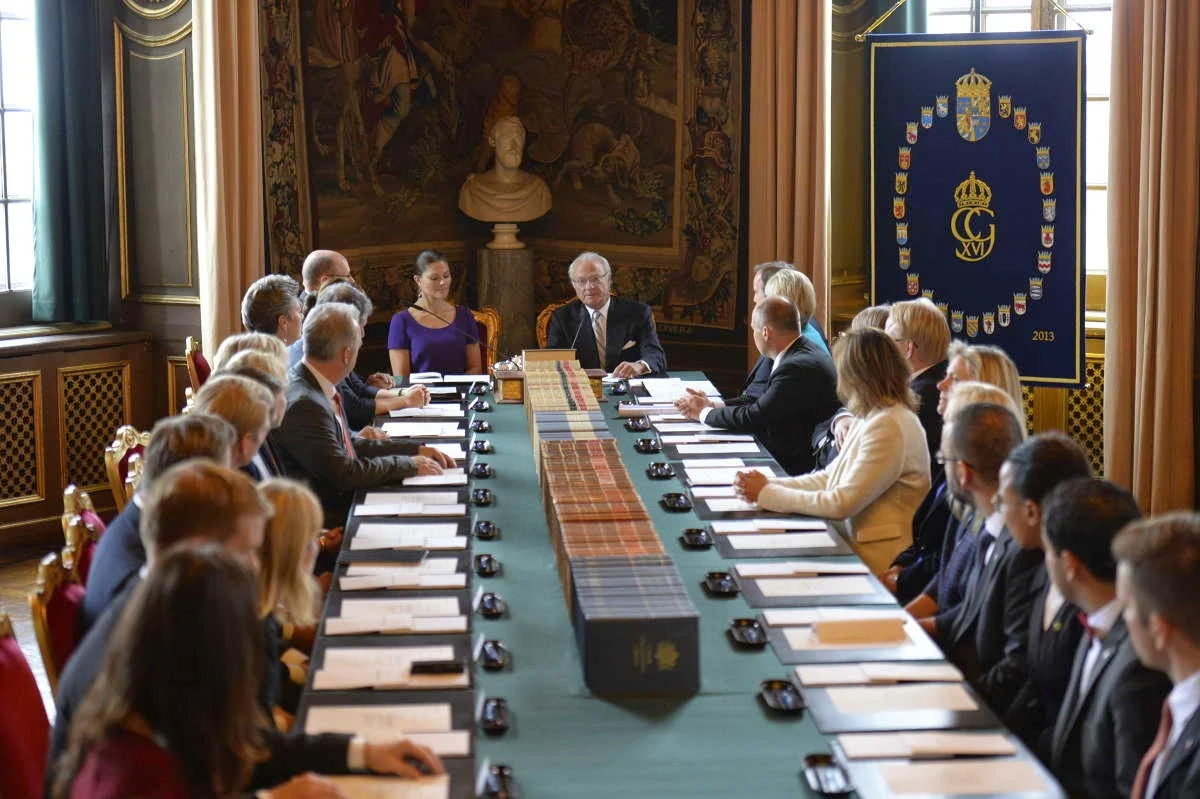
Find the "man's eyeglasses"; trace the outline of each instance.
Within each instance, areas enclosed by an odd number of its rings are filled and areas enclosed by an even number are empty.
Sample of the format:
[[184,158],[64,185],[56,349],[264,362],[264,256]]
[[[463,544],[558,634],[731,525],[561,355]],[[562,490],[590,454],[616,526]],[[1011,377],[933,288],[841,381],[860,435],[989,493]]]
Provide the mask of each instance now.
[[940,453],[935,455],[934,461],[939,465],[942,465],[959,462],[963,463],[972,468],[970,463],[963,459],[945,456]]
[[574,286],[580,287],[592,285],[598,285],[602,284],[608,280],[610,276],[606,274],[605,275],[591,276],[591,277],[576,279],[572,279],[571,282]]

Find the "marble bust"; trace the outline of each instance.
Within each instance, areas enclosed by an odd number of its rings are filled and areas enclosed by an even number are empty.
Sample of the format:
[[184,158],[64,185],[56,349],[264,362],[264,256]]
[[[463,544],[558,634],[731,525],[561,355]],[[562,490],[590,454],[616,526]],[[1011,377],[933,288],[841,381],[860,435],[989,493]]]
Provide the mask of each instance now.
[[530,221],[542,216],[550,210],[552,203],[550,191],[544,180],[520,169],[524,153],[525,129],[518,117],[506,116],[495,121],[487,141],[495,150],[495,165],[491,171],[470,174],[460,189],[458,201],[459,208],[468,216],[480,221],[496,223],[513,223]]

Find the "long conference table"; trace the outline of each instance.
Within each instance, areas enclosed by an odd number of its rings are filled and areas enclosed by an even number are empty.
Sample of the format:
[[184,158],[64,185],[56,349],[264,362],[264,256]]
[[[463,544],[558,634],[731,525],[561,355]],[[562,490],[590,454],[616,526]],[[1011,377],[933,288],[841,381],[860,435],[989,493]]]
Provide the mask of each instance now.
[[[469,478],[468,486],[392,486],[361,493],[356,502],[400,502],[414,494],[453,492],[466,507],[464,516],[418,517],[363,516],[351,510],[334,585],[327,599],[294,729],[354,732],[385,739],[401,735],[434,742],[460,754],[443,757],[450,777],[449,796],[505,795],[491,772],[508,767],[509,796],[591,798],[821,796],[809,788],[804,772],[806,755],[835,753],[856,786],[858,796],[1063,796],[1053,778],[1000,724],[965,684],[955,689],[972,697],[975,706],[948,711],[852,712],[851,703],[872,700],[859,694],[831,703],[828,689],[801,687],[809,708],[796,714],[771,711],[757,694],[764,679],[797,679],[785,628],[766,622],[772,644],[757,649],[734,645],[728,631],[733,618],[782,619],[822,611],[820,602],[771,598],[754,580],[738,577],[741,591],[731,598],[714,598],[702,585],[708,572],[734,570],[735,562],[771,567],[797,558],[724,558],[717,547],[685,550],[679,538],[683,529],[708,528],[714,520],[762,517],[765,513],[713,513],[685,484],[677,446],[654,455],[635,452],[634,441],[655,434],[627,431],[613,396],[601,405],[628,472],[699,613],[700,692],[689,697],[598,697],[586,688],[574,627],[564,600],[545,514],[525,407],[463,392],[464,396],[437,394],[434,401],[456,400],[461,408],[480,398],[491,406],[486,412],[468,410],[458,422],[462,435],[430,440],[463,447],[468,468],[482,462],[495,468],[491,478]],[[466,622],[465,632],[330,634],[328,620],[341,616],[345,601],[454,598]],[[337,669],[322,669],[347,651],[414,646],[432,647],[423,658],[465,662],[467,674],[432,676],[433,688],[348,687]],[[988,747],[954,750],[964,740],[914,742],[909,758],[851,759],[828,731],[929,730],[957,735],[992,730],[990,744],[1001,736],[1014,751],[989,755]],[[363,524],[405,530],[416,524],[453,525],[460,549],[428,551],[410,542],[402,549],[355,546]],[[348,590],[344,579],[431,567],[438,562],[465,576],[464,588]],[[358,796],[447,796],[444,785],[408,786],[373,778],[350,785]],[[945,667],[939,652],[916,634],[906,652],[884,649],[882,660]],[[504,698],[511,726],[499,735],[479,730],[476,718],[485,698]],[[483,670],[476,660],[483,639],[502,641],[511,657],[500,671]],[[934,778],[941,788],[927,791],[928,774],[882,775],[891,763],[917,767],[947,763],[952,771]],[[500,593],[508,607],[503,617],[487,619],[474,610],[480,592]],[[804,662],[833,664],[832,683],[862,657],[832,652]],[[879,596],[872,576],[872,597],[836,603],[898,613],[894,600]],[[369,714],[382,706],[417,707],[419,721],[382,720]],[[667,510],[659,501],[666,491],[689,491],[695,508],[683,512]],[[673,460],[678,477],[652,480],[645,469],[651,461]],[[501,562],[498,575],[486,577],[474,573],[475,558],[485,552]],[[477,540],[472,531],[484,519],[501,530],[495,540]],[[453,735],[422,736],[429,723],[445,725],[447,709]],[[811,559],[853,568],[858,558],[845,554]],[[491,489],[492,504],[477,507],[470,496],[473,488]],[[777,470],[766,452],[746,456],[748,464]],[[467,427],[475,418],[490,423],[491,432],[473,433]],[[490,441],[492,453],[473,454],[472,443]],[[379,424],[430,420],[380,418]],[[958,757],[936,758],[944,744]],[[963,767],[988,778],[963,777]],[[466,687],[439,687],[458,678]],[[366,665],[387,669],[387,658]],[[872,686],[922,689],[921,685]]]

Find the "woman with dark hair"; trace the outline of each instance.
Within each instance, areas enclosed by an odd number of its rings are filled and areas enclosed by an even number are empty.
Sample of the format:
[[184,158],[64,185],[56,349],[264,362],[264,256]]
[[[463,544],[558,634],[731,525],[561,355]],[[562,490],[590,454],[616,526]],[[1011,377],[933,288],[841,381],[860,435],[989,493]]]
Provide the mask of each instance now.
[[483,374],[484,368],[478,334],[478,326],[470,310],[462,306],[457,306],[450,300],[452,275],[446,258],[438,251],[427,250],[419,254],[414,267],[414,277],[418,290],[417,299],[410,307],[393,315],[389,328],[388,347],[393,374],[404,378],[415,372],[437,372],[447,374]]
[[810,515],[829,519],[874,573],[882,572],[911,541],[911,520],[930,486],[930,460],[923,427],[914,411],[917,400],[909,386],[911,367],[893,340],[881,330],[867,328],[845,332],[834,345],[839,397],[856,418],[837,457],[825,469],[796,477],[768,479],[758,472],[739,472],[734,485],[739,495],[767,510]]
[[262,671],[262,627],[257,612],[258,587],[251,571],[218,543],[183,544],[170,550],[149,574],[125,610],[108,647],[107,662],[74,718],[68,747],[59,765],[55,796],[94,799],[124,796],[184,797],[225,795],[238,792],[247,782],[254,764],[265,757],[260,730],[265,724],[256,696]]

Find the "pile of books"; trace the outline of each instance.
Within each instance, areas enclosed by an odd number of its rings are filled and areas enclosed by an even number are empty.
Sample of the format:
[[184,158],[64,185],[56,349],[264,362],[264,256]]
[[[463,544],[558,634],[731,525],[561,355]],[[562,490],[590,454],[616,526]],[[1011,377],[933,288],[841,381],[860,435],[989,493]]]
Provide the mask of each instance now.
[[634,485],[602,413],[576,401],[585,397],[594,402],[582,370],[576,374],[569,369],[553,370],[561,390],[556,395],[553,380],[539,381],[534,392],[525,396],[536,448],[544,502],[566,606],[573,617],[587,685],[597,694],[691,694],[699,690],[698,615]]

